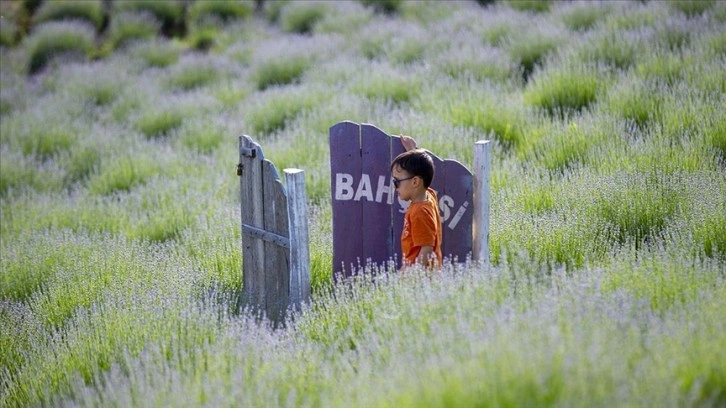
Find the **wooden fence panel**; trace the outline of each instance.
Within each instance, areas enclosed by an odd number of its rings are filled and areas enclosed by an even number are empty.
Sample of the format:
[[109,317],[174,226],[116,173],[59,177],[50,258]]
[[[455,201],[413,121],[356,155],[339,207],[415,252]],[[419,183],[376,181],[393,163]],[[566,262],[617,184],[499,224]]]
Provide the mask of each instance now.
[[386,262],[393,257],[393,230],[391,220],[391,205],[396,194],[390,175],[391,137],[372,125],[362,124],[361,129],[361,149],[362,169],[360,181],[353,200],[360,202],[362,209],[362,227],[359,232],[362,236],[362,260],[379,264]]
[[266,305],[265,298],[265,281],[264,277],[265,265],[265,241],[249,233],[251,227],[264,230],[264,203],[262,185],[262,165],[264,158],[261,147],[247,136],[241,136],[240,141],[239,163],[240,177],[242,227],[243,235],[243,295],[246,303],[257,305],[264,309]]
[[360,229],[363,224],[362,207],[361,202],[353,200],[362,172],[362,162],[360,146],[360,125],[350,122],[342,122],[330,128],[331,164],[331,186],[333,197],[335,201],[335,214],[333,218],[333,268],[335,272],[345,271],[345,275],[350,275],[352,268],[365,261],[361,257],[363,253],[363,234],[352,232],[351,228]]
[[[285,246],[275,242],[266,241],[264,245],[265,249],[265,263],[263,272],[265,281],[265,302],[268,315],[272,320],[278,320],[283,316],[289,301],[289,243]],[[285,238],[289,237],[287,210],[287,198],[274,165],[266,159],[263,163],[263,171],[262,184],[264,199],[264,230]]]
[[243,254],[243,296],[245,303],[277,323],[283,320],[289,306],[298,307],[310,297],[310,281],[308,236],[304,171],[296,169],[285,169],[286,179],[292,183],[290,200],[295,208],[290,207],[287,193],[273,164],[265,159],[261,147],[247,136],[241,136],[238,171],[240,177]]
[[442,214],[443,232],[443,242],[442,253],[461,262],[465,261],[471,252],[473,243],[472,224],[473,209],[472,205],[473,189],[473,180],[471,172],[460,163],[452,160],[447,160],[442,163],[443,173],[439,179],[442,187],[439,194],[439,203]]
[[[350,276],[353,271],[350,266],[364,265],[368,261],[380,264],[394,258],[401,265],[400,237],[402,232],[404,216],[408,203],[399,199],[391,183],[390,162],[404,150],[399,138],[389,135],[372,125],[342,122],[330,128],[331,185],[333,194],[333,273]],[[473,178],[471,172],[458,162],[451,160],[442,160],[432,153],[436,170],[431,187],[438,193],[443,226],[443,240],[442,251],[445,257],[454,257],[463,262],[472,252],[472,212]]]

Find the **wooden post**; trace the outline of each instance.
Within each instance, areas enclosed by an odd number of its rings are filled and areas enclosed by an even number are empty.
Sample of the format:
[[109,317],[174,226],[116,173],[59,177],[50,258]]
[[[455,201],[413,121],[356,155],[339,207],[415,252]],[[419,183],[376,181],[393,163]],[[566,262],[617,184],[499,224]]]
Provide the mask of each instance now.
[[298,309],[302,303],[308,301],[310,294],[310,267],[308,233],[307,202],[305,184],[304,171],[299,169],[284,169],[288,197],[288,220],[290,235],[289,239],[290,245],[290,268],[289,297],[290,305]]
[[[239,136],[239,171],[242,200],[241,201],[241,210],[242,230],[245,231],[245,225],[251,225],[259,227],[264,227],[264,208],[262,178],[262,152],[250,137]],[[243,240],[244,273],[243,279],[244,296],[247,302],[265,308],[265,281],[258,276],[265,270],[265,261],[264,241],[260,239]]]
[[490,207],[490,189],[491,143],[487,139],[486,141],[476,141],[474,148],[474,212],[473,231],[474,237],[472,258],[485,264],[489,264],[489,229]]

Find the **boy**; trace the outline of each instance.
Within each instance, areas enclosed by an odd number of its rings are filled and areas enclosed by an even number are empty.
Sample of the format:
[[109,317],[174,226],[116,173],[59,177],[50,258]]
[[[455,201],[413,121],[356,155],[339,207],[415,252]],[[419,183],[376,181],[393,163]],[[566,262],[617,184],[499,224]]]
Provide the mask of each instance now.
[[404,269],[409,266],[416,264],[420,264],[430,268],[435,267],[441,267],[443,262],[441,249],[442,235],[442,223],[439,211],[437,193],[429,187],[434,177],[434,166],[432,157],[424,149],[416,149],[416,142],[412,138],[402,135],[401,141],[406,151],[395,158],[391,165],[392,178],[394,186],[400,198],[411,202],[405,213],[401,242]]

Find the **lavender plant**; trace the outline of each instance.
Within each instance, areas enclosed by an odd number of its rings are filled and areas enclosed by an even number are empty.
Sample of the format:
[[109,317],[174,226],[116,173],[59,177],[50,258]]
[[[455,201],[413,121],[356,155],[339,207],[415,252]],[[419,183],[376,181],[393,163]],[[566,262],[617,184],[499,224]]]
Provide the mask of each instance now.
[[[109,29],[123,11],[168,7],[167,24],[191,28],[186,38],[141,40],[112,50],[100,60],[87,61],[85,45],[95,46],[95,29],[84,23],[51,22],[36,26],[21,42],[0,48],[0,406],[461,406],[723,406],[725,401],[726,243],[726,190],[723,97],[724,3],[607,2],[493,3],[456,1],[433,5],[403,0],[392,14],[379,14],[357,2],[264,2],[263,12],[217,25],[213,46],[200,53],[193,32],[216,18],[212,9],[233,4],[127,1],[112,3]],[[403,275],[388,267],[363,267],[356,278],[336,282],[332,274],[332,218],[328,128],[341,120],[373,123],[389,133],[413,134],[422,146],[472,167],[474,141],[492,138],[491,264],[457,263],[433,273],[416,268]],[[306,170],[313,298],[277,329],[243,303],[239,180],[235,173],[238,134],[255,137],[276,167]],[[44,49],[37,44],[53,42],[48,25],[71,33],[84,51],[80,59],[53,58],[50,67],[27,76],[27,63],[36,54],[53,55],[61,46]],[[272,72],[292,64],[292,75]],[[182,23],[184,3],[192,14]],[[532,64],[526,82],[521,75]]]

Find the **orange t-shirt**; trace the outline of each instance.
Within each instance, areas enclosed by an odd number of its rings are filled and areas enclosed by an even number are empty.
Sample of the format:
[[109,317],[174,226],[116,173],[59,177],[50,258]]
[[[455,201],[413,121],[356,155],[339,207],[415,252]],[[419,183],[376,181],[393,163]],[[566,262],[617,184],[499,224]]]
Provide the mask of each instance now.
[[438,198],[436,193],[432,188],[427,188],[427,200],[410,204],[405,214],[404,221],[404,225],[401,238],[401,243],[404,265],[410,265],[415,264],[417,258],[423,246],[432,246],[437,259],[437,266],[443,266],[443,261],[441,249],[442,235],[442,223],[439,211]]

